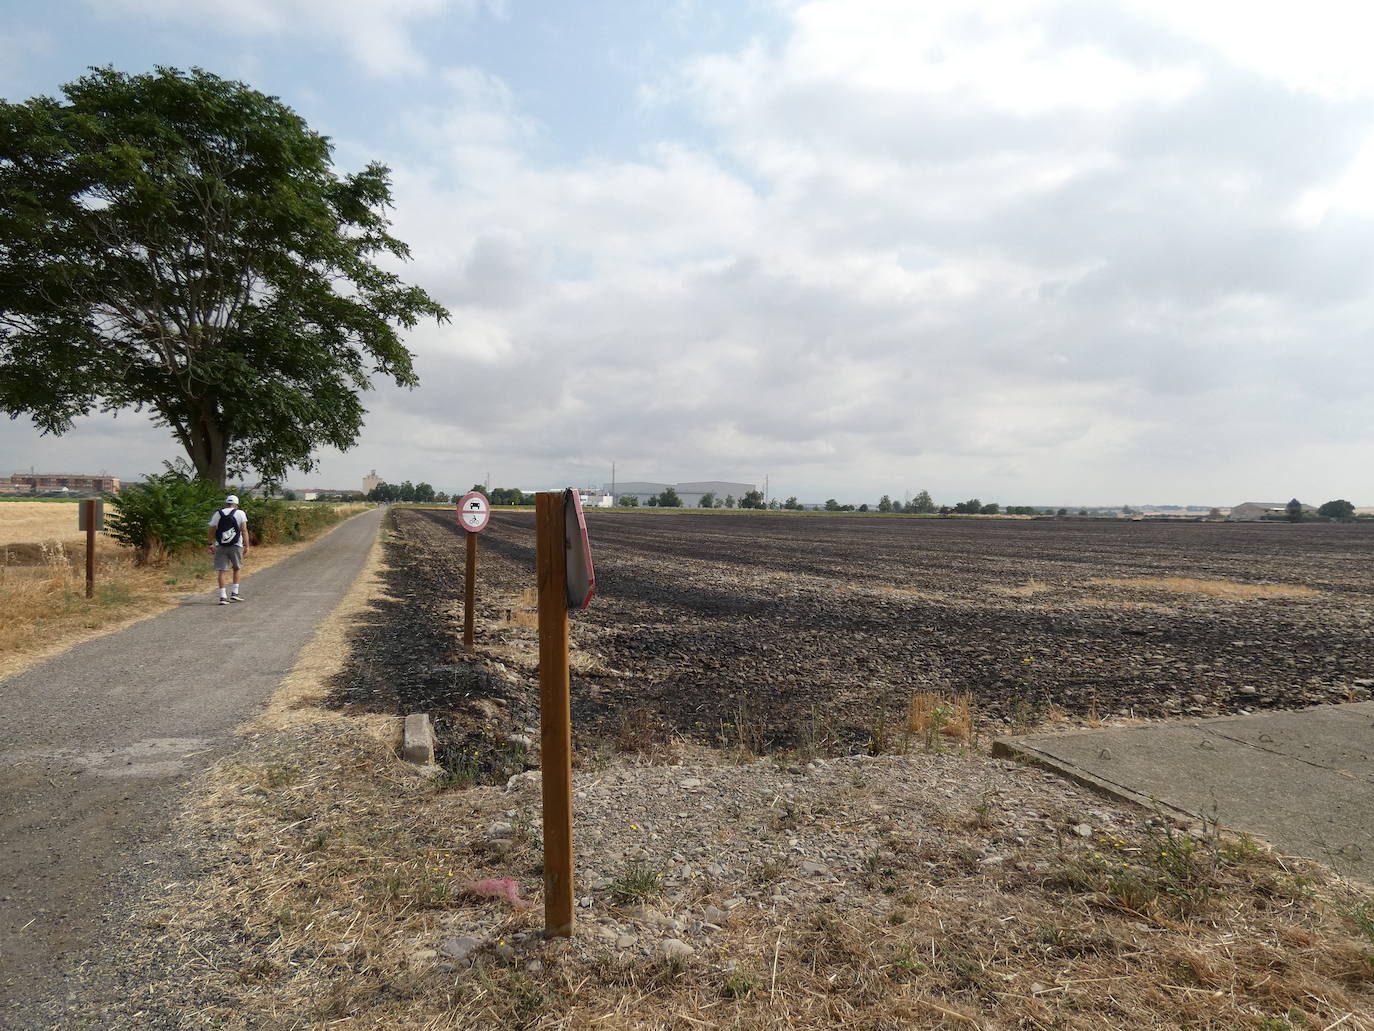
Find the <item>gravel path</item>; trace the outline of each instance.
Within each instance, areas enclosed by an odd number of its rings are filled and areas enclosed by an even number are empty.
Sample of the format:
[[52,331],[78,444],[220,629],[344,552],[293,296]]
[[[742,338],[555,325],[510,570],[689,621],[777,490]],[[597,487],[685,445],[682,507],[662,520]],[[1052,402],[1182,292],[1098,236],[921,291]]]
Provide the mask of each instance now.
[[82,644],[19,676],[0,682],[0,952],[0,1027],[19,1029],[72,1026],[63,1017],[68,1008],[98,1005],[91,993],[126,994],[116,970],[102,969],[101,942],[108,942],[129,900],[150,882],[177,878],[184,860],[168,853],[167,832],[191,778],[225,750],[233,729],[265,701],[291,668],[302,644],[354,580],[377,533],[381,509],[350,518],[315,545],[243,581],[244,604],[220,607],[211,592],[186,598],[176,609],[115,634]]

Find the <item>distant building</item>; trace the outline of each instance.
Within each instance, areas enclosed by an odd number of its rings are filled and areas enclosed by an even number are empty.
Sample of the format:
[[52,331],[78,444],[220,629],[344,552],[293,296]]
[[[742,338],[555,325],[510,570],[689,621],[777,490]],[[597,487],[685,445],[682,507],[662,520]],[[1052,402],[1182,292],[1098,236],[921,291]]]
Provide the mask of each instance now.
[[16,473],[8,477],[0,477],[0,493],[9,494],[37,493],[59,491],[90,493],[117,493],[120,489],[120,478],[102,475]]
[[[1287,517],[1288,511],[1287,503],[1277,502],[1247,502],[1231,508],[1226,520],[1231,521],[1256,521],[1267,517],[1272,518]],[[1316,508],[1311,505],[1303,504],[1301,508],[1304,516],[1315,516]]]
[[[691,508],[700,507],[701,498],[707,493],[714,493],[716,506],[723,506],[726,496],[733,496],[737,502],[747,493],[756,489],[755,484],[720,481],[685,482],[674,484],[639,481],[617,482],[614,486],[614,496],[617,503],[625,496],[636,496],[642,506],[651,498],[672,487],[679,496],[682,507]],[[608,494],[612,493],[612,484],[604,484],[602,490]]]
[[362,478],[362,492],[365,496],[385,481],[377,475],[375,468],[370,473]]

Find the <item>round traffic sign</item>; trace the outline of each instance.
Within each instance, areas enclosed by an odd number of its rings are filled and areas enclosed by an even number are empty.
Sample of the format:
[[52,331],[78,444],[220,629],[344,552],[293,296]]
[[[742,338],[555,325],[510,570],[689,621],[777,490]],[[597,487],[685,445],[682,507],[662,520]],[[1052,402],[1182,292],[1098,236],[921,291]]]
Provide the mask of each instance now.
[[460,526],[469,533],[478,533],[485,529],[488,524],[491,512],[488,498],[480,492],[473,491],[464,495],[460,500],[457,507],[458,518]]

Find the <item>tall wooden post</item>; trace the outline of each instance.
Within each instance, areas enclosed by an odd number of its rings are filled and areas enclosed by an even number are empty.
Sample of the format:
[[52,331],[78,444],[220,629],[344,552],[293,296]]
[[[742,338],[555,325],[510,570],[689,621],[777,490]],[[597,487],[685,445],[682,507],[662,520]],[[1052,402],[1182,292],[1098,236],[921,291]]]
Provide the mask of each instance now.
[[536,557],[538,594],[539,672],[541,707],[541,746],[546,936],[571,936],[574,910],[572,844],[571,724],[568,652],[569,638],[566,585],[564,496],[562,492],[541,492],[536,495]]
[[474,642],[475,579],[477,556],[477,534],[473,532],[466,532],[466,555],[464,637],[464,647],[471,649]]
[[97,502],[93,499],[87,499],[81,503],[85,506],[86,516],[86,583],[85,598],[93,598],[94,583],[95,553],[95,538],[97,514]]

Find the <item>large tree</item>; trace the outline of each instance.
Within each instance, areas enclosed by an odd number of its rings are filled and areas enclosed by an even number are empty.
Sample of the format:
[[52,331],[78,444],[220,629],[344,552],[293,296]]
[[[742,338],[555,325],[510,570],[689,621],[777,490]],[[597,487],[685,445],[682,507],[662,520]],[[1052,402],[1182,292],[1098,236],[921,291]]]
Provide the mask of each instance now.
[[0,412],[30,415],[42,432],[60,434],[91,411],[147,410],[179,440],[201,477],[220,483],[254,469],[266,481],[280,481],[289,468],[311,469],[316,446],[350,447],[358,438],[364,413],[359,394],[377,373],[410,387],[418,381],[399,333],[424,318],[447,319],[443,306],[374,261],[379,256],[407,259],[408,248],[389,233],[390,171],[376,162],[355,174],[335,175],[330,143],[278,99],[203,71],[161,68],[141,76],[100,68],[63,88],[65,102],[41,96],[18,105],[0,101]]

